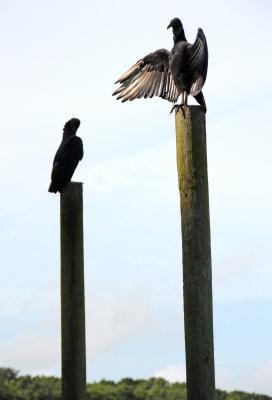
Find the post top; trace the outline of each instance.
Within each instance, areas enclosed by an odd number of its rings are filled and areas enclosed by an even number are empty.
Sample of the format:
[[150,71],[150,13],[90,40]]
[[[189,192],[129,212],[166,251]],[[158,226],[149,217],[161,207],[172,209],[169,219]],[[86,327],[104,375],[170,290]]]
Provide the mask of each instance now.
[[184,107],[185,115],[185,120],[181,109],[176,113],[175,112],[175,117],[176,123],[182,123],[192,121],[192,122],[205,123],[206,118],[206,114],[203,109],[202,106],[196,105],[190,105]]
[[71,181],[67,183],[67,187],[69,185],[83,185],[83,182],[79,182]]
[[64,198],[64,197],[77,196],[82,196],[83,190],[83,183],[81,182],[77,182],[71,181],[67,183],[61,193],[61,197]]

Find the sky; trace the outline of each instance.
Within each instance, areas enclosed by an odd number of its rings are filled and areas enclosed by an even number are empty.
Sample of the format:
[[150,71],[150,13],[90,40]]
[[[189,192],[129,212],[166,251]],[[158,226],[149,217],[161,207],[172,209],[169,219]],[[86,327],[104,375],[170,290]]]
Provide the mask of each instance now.
[[0,366],[18,368],[21,374],[40,374],[60,376],[60,315],[59,196],[47,193],[54,154],[60,142],[64,123],[74,116],[82,121],[77,134],[83,139],[85,154],[72,179],[84,183],[84,226],[87,380],[163,377],[171,381],[185,381],[185,357],[183,315],[181,233],[176,161],[174,115],[170,116],[171,103],[158,98],[121,103],[111,96],[116,87],[113,83],[140,58],[160,48],[172,49],[172,34],[166,28],[172,18],[178,17],[182,20],[188,41],[194,42],[198,26],[204,30],[209,48],[209,69],[204,91],[208,110],[206,115],[212,250],[216,387],[227,390],[243,390],[272,395],[272,317],[271,196],[271,120],[272,59],[269,43],[272,33],[271,18],[272,4],[270,0],[206,1],[129,1],[12,0],[0,3],[1,90],[0,107],[2,111],[0,173],[2,190],[0,213],[1,272],[0,289]]

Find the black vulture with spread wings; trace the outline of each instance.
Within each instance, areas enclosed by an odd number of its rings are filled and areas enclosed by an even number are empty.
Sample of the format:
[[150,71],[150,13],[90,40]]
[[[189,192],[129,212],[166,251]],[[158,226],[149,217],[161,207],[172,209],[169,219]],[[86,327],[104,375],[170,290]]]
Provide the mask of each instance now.
[[55,155],[53,162],[53,167],[51,177],[51,182],[48,191],[52,193],[61,192],[66,184],[70,181],[77,166],[79,162],[83,157],[83,144],[82,139],[75,135],[80,124],[80,120],[74,117],[65,123],[63,130],[63,136],[62,141]]
[[207,75],[208,63],[208,49],[206,39],[203,30],[199,28],[194,44],[187,43],[182,23],[179,18],[173,18],[167,28],[168,29],[172,26],[174,45],[170,53],[167,49],[161,49],[149,54],[140,60],[115,82],[121,85],[112,95],[118,95],[117,99],[122,99],[122,102],[131,101],[137,98],[150,98],[154,96],[158,96],[171,102],[175,103],[181,94],[181,104],[173,106],[171,112],[176,108],[181,108],[184,114],[183,106],[187,106],[187,101],[188,95],[192,95],[201,106],[205,112],[207,111],[205,100],[202,91]]

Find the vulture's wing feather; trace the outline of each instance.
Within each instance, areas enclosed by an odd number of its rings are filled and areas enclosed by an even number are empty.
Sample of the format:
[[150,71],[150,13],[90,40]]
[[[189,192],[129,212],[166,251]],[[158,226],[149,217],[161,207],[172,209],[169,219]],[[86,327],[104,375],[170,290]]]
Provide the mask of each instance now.
[[122,103],[128,100],[132,101],[137,98],[150,98],[154,96],[158,96],[171,102],[177,101],[179,93],[174,83],[169,67],[169,51],[164,49],[161,49],[149,54],[140,60],[134,65],[114,83],[120,83],[121,85],[112,95],[118,95],[117,99],[122,99]]
[[194,75],[194,81],[191,87],[190,94],[195,97],[201,90],[205,82],[207,74],[208,64],[208,50],[206,38],[202,29],[199,27],[195,41],[189,48],[189,57],[187,61],[187,67]]

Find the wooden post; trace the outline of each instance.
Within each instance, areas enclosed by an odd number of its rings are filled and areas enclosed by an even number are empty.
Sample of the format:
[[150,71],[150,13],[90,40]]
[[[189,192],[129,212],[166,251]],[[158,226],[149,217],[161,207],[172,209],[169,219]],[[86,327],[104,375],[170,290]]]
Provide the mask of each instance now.
[[86,357],[85,334],[85,310],[84,287],[84,266],[83,243],[83,196],[82,183],[70,182],[65,187],[60,197],[61,215],[61,324],[62,346],[62,400],[84,400],[86,393]]
[[187,400],[214,400],[215,394],[214,354],[213,335],[212,284],[211,261],[210,234],[209,203],[207,161],[205,115],[200,106],[188,106],[185,111],[186,116],[185,120],[180,110],[176,115],[176,128],[177,162],[182,225],[183,276],[184,315],[185,331],[186,364],[187,386]]

